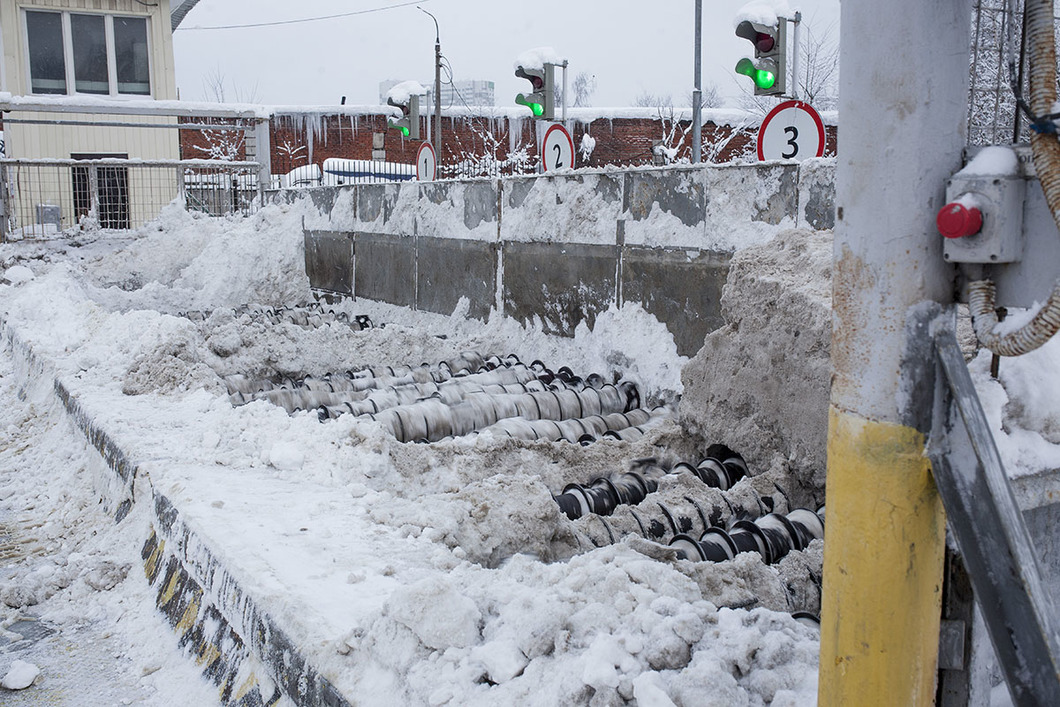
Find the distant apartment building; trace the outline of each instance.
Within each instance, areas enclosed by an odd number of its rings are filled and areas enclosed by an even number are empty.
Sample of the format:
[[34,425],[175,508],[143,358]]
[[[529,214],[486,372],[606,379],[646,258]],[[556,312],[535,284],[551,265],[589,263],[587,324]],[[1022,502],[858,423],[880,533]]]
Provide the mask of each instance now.
[[[460,80],[447,84],[442,84],[440,93],[442,108],[467,106],[495,106],[495,85],[493,81],[481,80]],[[393,79],[389,79],[379,83],[379,95],[381,104],[385,104],[387,93],[392,87],[401,81]],[[433,88],[434,84],[433,80],[419,82],[428,89],[427,98],[423,101],[423,105],[434,106]]]

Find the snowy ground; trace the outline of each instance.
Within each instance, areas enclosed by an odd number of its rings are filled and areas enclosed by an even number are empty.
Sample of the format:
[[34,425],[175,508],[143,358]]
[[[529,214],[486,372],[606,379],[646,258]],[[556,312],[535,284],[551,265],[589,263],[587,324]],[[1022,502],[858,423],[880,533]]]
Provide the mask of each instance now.
[[[602,441],[584,448],[566,443],[522,442],[485,435],[428,445],[400,444],[377,423],[347,416],[321,424],[313,413],[288,414],[265,401],[232,408],[222,380],[224,375],[295,376],[374,366],[437,362],[472,349],[633,379],[652,400],[678,401],[683,359],[665,328],[637,306],[607,312],[572,339],[558,339],[498,316],[485,323],[453,316],[431,315],[364,301],[341,305],[350,314],[367,314],[381,326],[358,333],[343,325],[310,330],[235,316],[231,308],[248,303],[293,304],[310,299],[301,254],[301,207],[269,207],[248,219],[201,219],[171,208],[133,239],[86,237],[84,242],[19,243],[0,248],[9,286],[0,286],[3,317],[20,338],[46,359],[98,422],[140,463],[145,482],[172,498],[249,592],[304,645],[307,656],[336,686],[365,704],[675,704],[815,704],[818,636],[787,613],[815,599],[782,587],[820,567],[819,542],[781,567],[766,566],[752,552],[720,565],[676,561],[637,541],[593,549],[556,508],[550,494],[643,456],[695,453],[672,421],[636,443]],[[149,519],[145,502],[115,526],[99,503],[109,473],[65,418],[46,381],[22,390],[9,349],[1,360],[0,547],[3,553],[0,618],[8,627],[30,614],[58,631],[28,651],[0,650],[0,673],[27,656],[43,669],[40,682],[21,694],[42,704],[45,689],[79,683],[73,663],[99,665],[92,675],[113,675],[75,699],[58,697],[55,704],[211,704],[217,693],[177,654],[176,639],[154,611],[135,542]],[[1039,395],[1042,366],[1054,372],[1059,355],[1054,344],[1035,361],[1003,366],[1001,383],[986,381],[983,356],[974,364],[1006,461],[1020,474],[1060,466],[1059,396]],[[62,638],[78,647],[78,660],[64,662]],[[201,323],[177,315],[190,310],[214,312]]]

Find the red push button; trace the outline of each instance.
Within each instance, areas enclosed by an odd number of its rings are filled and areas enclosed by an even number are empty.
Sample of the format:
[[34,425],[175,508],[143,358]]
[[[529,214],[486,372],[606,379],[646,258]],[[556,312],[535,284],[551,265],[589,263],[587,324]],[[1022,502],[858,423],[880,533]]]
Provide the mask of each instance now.
[[982,227],[982,214],[979,208],[963,200],[947,203],[938,213],[936,221],[938,230],[944,237],[954,239],[973,235],[979,232]]

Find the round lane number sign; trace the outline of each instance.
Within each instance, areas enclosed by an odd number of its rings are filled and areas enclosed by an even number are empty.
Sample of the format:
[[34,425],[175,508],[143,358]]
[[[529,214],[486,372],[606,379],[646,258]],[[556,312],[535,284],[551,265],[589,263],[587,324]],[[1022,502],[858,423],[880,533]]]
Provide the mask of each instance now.
[[795,100],[788,100],[774,107],[762,122],[758,135],[757,150],[759,160],[773,160],[784,159],[799,160],[823,156],[825,144],[825,131],[820,115],[809,104]]
[[418,181],[434,181],[436,177],[436,164],[437,162],[434,147],[428,142],[423,142],[419,148],[417,155],[416,168],[416,176]]
[[574,168],[574,148],[572,139],[568,131],[560,124],[553,124],[547,129],[542,142],[542,161],[543,171],[547,171],[565,168]]

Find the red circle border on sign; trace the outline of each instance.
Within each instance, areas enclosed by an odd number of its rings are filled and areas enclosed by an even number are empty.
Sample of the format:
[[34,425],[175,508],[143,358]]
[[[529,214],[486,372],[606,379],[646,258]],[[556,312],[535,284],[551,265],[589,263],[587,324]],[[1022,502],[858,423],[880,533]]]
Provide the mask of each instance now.
[[[559,129],[567,139],[570,146],[572,159],[571,162],[571,169],[573,169],[576,155],[573,144],[573,140],[570,134],[561,123],[555,123],[547,129],[541,143],[541,151],[543,154],[545,144],[547,143],[549,136],[554,130]],[[548,171],[547,161],[542,153],[540,156],[543,171]]]
[[[417,181],[434,181],[437,176],[437,155],[432,144],[430,142],[424,141],[417,150],[416,165],[416,173]],[[419,173],[420,159],[420,155],[425,148],[430,150],[434,157],[435,173],[430,180],[424,180]]]
[[826,138],[824,126],[819,113],[809,104],[802,101],[792,99],[783,102],[774,107],[767,115],[760,126],[756,143],[758,159],[764,161],[763,147],[761,138],[767,125],[779,112],[794,107],[803,110],[811,116],[816,126],[820,140],[820,147],[815,157],[821,157],[824,153]]

